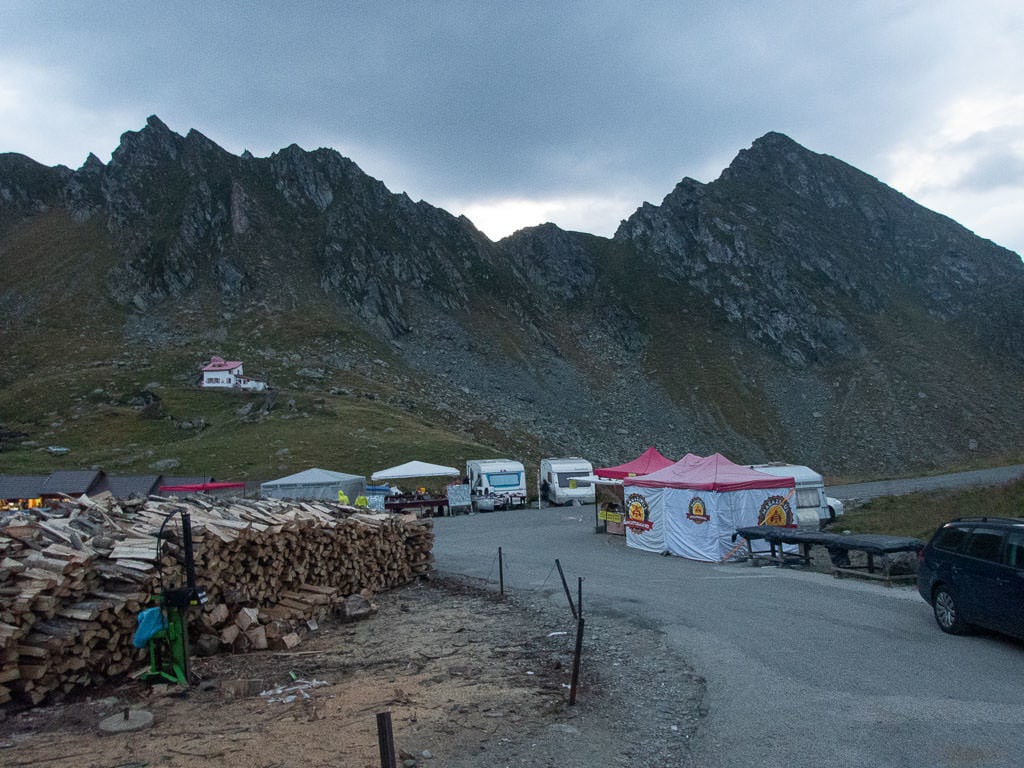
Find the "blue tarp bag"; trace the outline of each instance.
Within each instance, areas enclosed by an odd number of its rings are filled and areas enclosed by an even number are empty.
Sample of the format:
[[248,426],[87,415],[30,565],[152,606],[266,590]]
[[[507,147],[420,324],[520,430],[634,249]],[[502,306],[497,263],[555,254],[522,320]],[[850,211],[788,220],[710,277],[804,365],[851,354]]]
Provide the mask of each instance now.
[[137,648],[144,648],[152,637],[159,632],[167,629],[167,623],[161,608],[157,607],[151,607],[140,612],[137,618],[138,626],[133,638],[133,645]]

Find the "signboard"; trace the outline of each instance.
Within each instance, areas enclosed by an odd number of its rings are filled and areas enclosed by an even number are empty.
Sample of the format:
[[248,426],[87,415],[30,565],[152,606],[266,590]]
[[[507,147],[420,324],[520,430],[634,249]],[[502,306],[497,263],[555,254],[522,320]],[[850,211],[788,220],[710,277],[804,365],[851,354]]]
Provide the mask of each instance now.
[[447,486],[447,496],[450,508],[459,507],[467,507],[471,506],[470,486],[466,484],[452,485]]
[[607,509],[601,509],[598,513],[598,519],[609,522],[617,523],[621,523],[623,519],[623,514],[619,512],[615,512]]
[[624,509],[625,505],[623,493],[623,485],[619,483],[612,484],[598,483],[595,487],[595,496],[597,511],[597,516],[595,532],[619,535],[624,535],[626,530],[623,523],[625,518]]

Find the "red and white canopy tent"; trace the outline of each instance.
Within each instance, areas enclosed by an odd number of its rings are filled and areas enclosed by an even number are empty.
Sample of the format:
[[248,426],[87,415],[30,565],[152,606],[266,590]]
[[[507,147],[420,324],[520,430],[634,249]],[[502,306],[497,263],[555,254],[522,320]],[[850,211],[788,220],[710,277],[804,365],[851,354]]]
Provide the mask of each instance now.
[[666,552],[701,561],[722,562],[738,547],[731,540],[737,528],[760,525],[793,526],[795,505],[795,482],[793,478],[770,475],[735,464],[717,452],[707,458],[689,454],[678,462],[652,473],[624,480],[625,518],[627,546],[657,553]]
[[626,532],[621,521],[624,507],[623,484],[628,478],[648,474],[673,464],[673,460],[666,458],[655,447],[651,446],[633,460],[617,466],[595,469],[593,475],[583,478],[577,478],[577,482],[590,483],[595,486],[595,531],[621,535]]
[[665,468],[675,463],[661,454],[655,447],[651,446],[638,457],[626,463],[612,467],[597,469],[594,474],[603,479],[617,479],[621,480],[632,477],[646,475]]

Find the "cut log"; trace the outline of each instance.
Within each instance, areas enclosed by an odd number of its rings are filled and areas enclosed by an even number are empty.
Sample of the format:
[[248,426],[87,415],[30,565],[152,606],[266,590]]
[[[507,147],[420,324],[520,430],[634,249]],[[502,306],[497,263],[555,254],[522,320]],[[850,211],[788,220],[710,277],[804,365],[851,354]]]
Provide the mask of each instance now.
[[235,622],[242,631],[246,631],[249,627],[258,622],[259,612],[257,608],[250,608],[243,607],[239,611],[235,618]]
[[50,670],[49,665],[45,664],[19,664],[20,675],[19,679],[24,680],[38,680],[45,676]]
[[[46,512],[44,521],[0,531],[0,673],[11,678],[14,696],[30,704],[124,672],[140,663],[143,653],[131,645],[139,610],[180,581],[184,556],[180,526],[166,525],[157,551],[156,531],[183,505],[191,514],[198,583],[205,587],[211,602],[203,609],[188,612],[192,631],[209,638],[206,645],[253,651],[272,641],[275,647],[292,647],[301,637],[297,629],[317,626],[317,618],[345,602],[345,595],[360,593],[368,600],[374,593],[409,581],[432,568],[433,521],[402,521],[393,515],[348,515],[332,504],[242,500],[225,503],[213,499],[168,501],[155,498],[117,508],[69,501],[74,520],[58,510]],[[349,614],[355,617],[367,609],[350,600]],[[21,667],[34,679],[21,679]]]
[[95,621],[103,610],[110,610],[113,606],[109,601],[83,601],[57,611],[57,615],[66,618],[84,621]]
[[268,648],[267,639],[265,629],[262,625],[257,625],[252,627],[244,632],[253,648],[257,650],[264,650]]
[[300,644],[300,639],[298,634],[293,632],[283,636],[281,642],[284,648],[290,650],[296,647]]
[[218,628],[228,621],[230,614],[228,607],[222,603],[216,603],[208,606],[203,613],[202,620],[205,625],[215,628]]
[[229,624],[222,629],[220,633],[220,641],[225,645],[229,646],[233,644],[238,637],[241,631],[237,624]]

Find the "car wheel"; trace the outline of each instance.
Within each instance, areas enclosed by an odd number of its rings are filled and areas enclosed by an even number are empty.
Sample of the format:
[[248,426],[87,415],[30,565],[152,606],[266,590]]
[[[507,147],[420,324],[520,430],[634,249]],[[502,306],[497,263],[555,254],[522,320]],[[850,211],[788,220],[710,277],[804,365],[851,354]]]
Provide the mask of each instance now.
[[940,584],[933,591],[932,603],[934,615],[937,623],[941,630],[950,634],[959,635],[967,632],[968,626],[962,617],[957,599],[946,586]]

